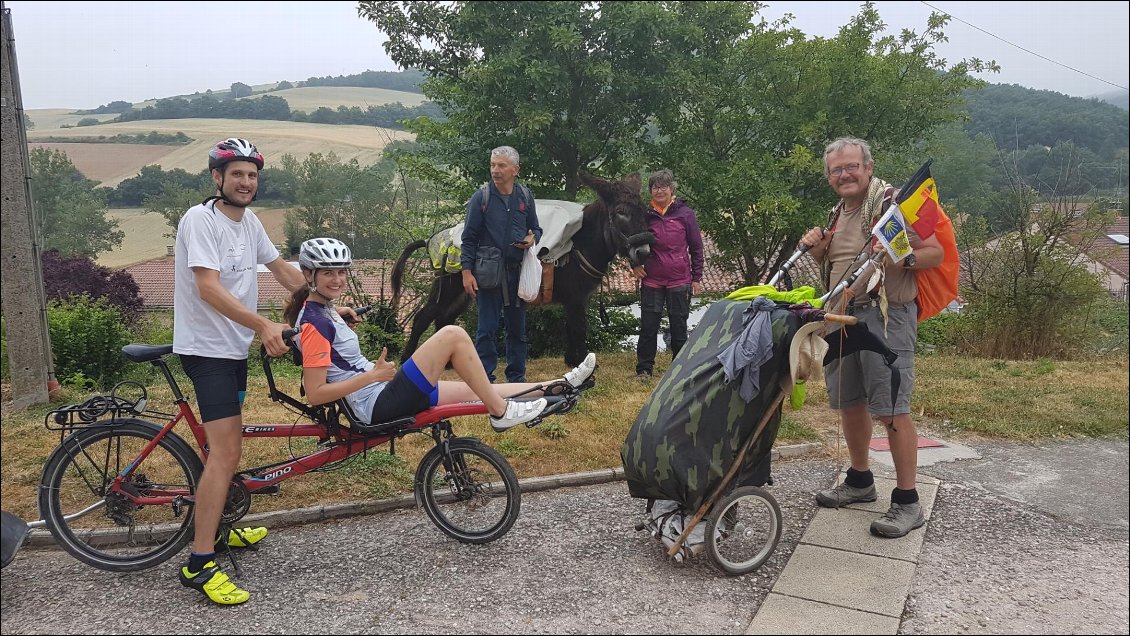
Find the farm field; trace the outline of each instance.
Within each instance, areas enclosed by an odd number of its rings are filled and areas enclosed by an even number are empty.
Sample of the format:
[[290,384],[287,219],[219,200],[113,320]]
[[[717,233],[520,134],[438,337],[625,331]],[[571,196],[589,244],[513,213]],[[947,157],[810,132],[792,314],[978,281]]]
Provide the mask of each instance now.
[[29,148],[43,148],[65,152],[77,169],[86,177],[105,185],[110,181],[118,182],[125,178],[136,175],[143,165],[162,163],[162,158],[177,150],[181,146],[168,145],[114,144],[92,143],[39,143],[29,142]]
[[118,114],[82,115],[71,114],[77,109],[31,109],[25,111],[31,120],[34,127],[28,131],[29,138],[34,132],[39,134],[58,130],[64,125],[75,126],[78,121],[87,118],[94,118],[100,121],[105,121],[116,118]]
[[28,131],[29,144],[48,137],[84,138],[122,134],[136,135],[155,131],[167,134],[182,132],[195,140],[191,143],[179,146],[159,146],[172,149],[157,160],[151,160],[139,149],[152,148],[144,145],[60,144],[56,146],[68,153],[79,170],[92,179],[91,172],[101,174],[100,185],[114,187],[123,180],[136,175],[143,166],[157,162],[165,171],[179,168],[195,173],[205,168],[208,149],[215,141],[232,136],[246,137],[254,142],[270,163],[285,154],[290,154],[301,160],[310,154],[334,152],[344,161],[356,159],[364,166],[378,162],[385,145],[394,140],[413,139],[411,133],[367,126],[318,124],[262,120],[214,119],[177,119],[173,120],[147,120],[77,128]]
[[[161,214],[147,212],[142,208],[115,208],[109,210],[107,216],[119,223],[119,228],[125,235],[122,243],[116,251],[100,253],[95,260],[99,265],[117,269],[167,255],[167,246],[173,245],[174,239],[164,236],[172,232]],[[284,225],[286,208],[271,208],[257,209],[253,207],[256,214],[262,222],[272,241],[279,245],[285,240]],[[197,202],[185,201],[185,209]]]
[[378,88],[354,87],[319,87],[305,87],[281,90],[240,98],[246,100],[256,99],[265,95],[277,96],[286,99],[291,109],[309,113],[323,106],[335,110],[338,106],[359,107],[364,110],[371,106],[377,106],[399,102],[407,107],[417,106],[427,100],[422,93],[417,93]]

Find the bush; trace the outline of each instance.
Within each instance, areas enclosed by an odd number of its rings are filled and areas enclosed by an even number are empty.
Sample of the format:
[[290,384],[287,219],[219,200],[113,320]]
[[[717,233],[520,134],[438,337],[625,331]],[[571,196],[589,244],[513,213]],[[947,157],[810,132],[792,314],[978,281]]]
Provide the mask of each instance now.
[[1093,307],[1089,322],[1089,340],[1092,349],[1099,353],[1120,353],[1124,355],[1128,352],[1128,338],[1130,338],[1130,308],[1125,300],[1120,300],[1108,296],[1096,302]]
[[129,341],[129,333],[124,325],[121,312],[104,298],[93,299],[87,294],[60,300],[52,300],[48,305],[48,321],[56,376],[61,379],[76,378],[90,379],[103,386],[108,386],[119,378],[125,365],[121,350]]
[[387,360],[393,360],[397,358],[402,350],[406,339],[405,333],[399,327],[396,320],[396,315],[388,301],[382,300],[370,302],[372,309],[363,316],[363,322],[355,326],[361,348],[365,356],[371,360],[377,360],[383,348],[388,347]]
[[924,345],[939,349],[953,348],[957,342],[957,332],[960,328],[963,318],[961,313],[943,312],[917,325],[917,341],[920,349]]
[[130,274],[124,271],[114,271],[94,263],[89,257],[65,257],[58,250],[52,249],[42,253],[41,259],[45,290],[47,300],[61,300],[84,294],[94,298],[103,297],[120,312],[120,317],[132,324],[136,319],[142,307],[139,287]]

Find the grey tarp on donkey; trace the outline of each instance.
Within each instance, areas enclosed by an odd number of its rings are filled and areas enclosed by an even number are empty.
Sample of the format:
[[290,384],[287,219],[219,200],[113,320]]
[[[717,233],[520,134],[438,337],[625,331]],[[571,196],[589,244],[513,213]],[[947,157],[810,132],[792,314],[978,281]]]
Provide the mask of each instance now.
[[[736,455],[755,429],[769,403],[779,396],[781,379],[788,374],[788,346],[801,321],[791,312],[780,308],[771,310],[773,355],[760,369],[760,393],[748,404],[739,396],[740,376],[727,384],[718,356],[743,332],[743,312],[751,303],[747,301],[720,300],[711,305],[643,407],[627,435],[621,454],[630,494],[634,497],[675,500],[690,510],[700,505],[732,465]],[[769,480],[770,454],[780,421],[779,408],[748,455],[734,485],[763,485]]]

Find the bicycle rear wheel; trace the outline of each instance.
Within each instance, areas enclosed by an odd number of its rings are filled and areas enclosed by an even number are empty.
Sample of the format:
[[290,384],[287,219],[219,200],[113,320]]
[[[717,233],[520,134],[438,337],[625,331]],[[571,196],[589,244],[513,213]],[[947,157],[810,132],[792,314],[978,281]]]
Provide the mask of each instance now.
[[449,453],[446,459],[439,445],[429,451],[421,461],[416,473],[415,484],[415,498],[436,526],[447,535],[462,542],[480,544],[493,541],[504,535],[514,523],[519,515],[521,494],[515,473],[504,457],[493,449],[477,440],[454,439],[449,442]]
[[[130,466],[161,428],[147,421],[130,419],[76,432],[65,439],[49,458],[40,481],[39,509],[57,543],[81,561],[100,569],[119,572],[140,570],[158,565],[179,552],[189,540],[193,525],[193,506],[179,498],[173,503],[158,505],[136,505],[123,493],[110,490],[113,480]],[[171,433],[166,435],[140,464],[132,467],[121,488],[136,496],[155,496],[186,497],[193,494],[203,469],[200,459],[180,437]]]
[[707,518],[706,533],[706,549],[714,564],[729,575],[741,575],[754,571],[767,561],[781,538],[782,530],[782,516],[779,505],[769,492],[760,487],[744,486],[735,489],[715,505]]

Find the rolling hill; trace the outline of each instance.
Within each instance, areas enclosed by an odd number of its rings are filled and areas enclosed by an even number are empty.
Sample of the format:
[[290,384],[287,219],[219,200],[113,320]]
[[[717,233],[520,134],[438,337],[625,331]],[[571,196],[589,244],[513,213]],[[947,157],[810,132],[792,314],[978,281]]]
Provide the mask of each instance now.
[[[114,114],[80,115],[69,109],[35,109],[26,111],[35,126],[28,133],[29,146],[63,150],[83,174],[109,188],[136,174],[144,165],[157,164],[166,170],[181,168],[193,173],[204,169],[207,150],[212,143],[226,137],[241,136],[252,140],[270,161],[288,153],[303,160],[309,154],[334,152],[344,160],[356,159],[364,165],[377,162],[386,144],[393,140],[414,138],[410,133],[366,126],[334,125],[265,120],[201,119],[148,120],[74,127],[80,119],[92,117],[104,122],[115,118]],[[399,101],[406,106],[415,106],[426,100],[422,94],[378,88],[340,87],[325,86],[296,88],[257,94],[244,99],[255,99],[265,94],[286,98],[292,110],[311,112],[322,106],[335,110],[340,106],[365,108]],[[147,133],[151,131],[172,134],[182,132],[195,140],[191,144],[180,146],[86,143],[60,143],[60,138],[85,139],[122,134]],[[258,89],[271,88],[272,84],[254,87]]]
[[398,102],[408,107],[416,106],[428,100],[423,94],[377,88],[347,87],[302,87],[269,92],[240,98],[244,100],[256,99],[266,95],[276,96],[287,100],[291,109],[308,113],[317,110],[320,106],[336,110],[338,106],[367,108],[371,106],[376,106]]
[[[301,160],[310,154],[335,152],[342,160],[356,159],[363,165],[377,163],[386,144],[394,140],[414,138],[410,132],[363,126],[335,125],[263,120],[207,119],[177,119],[173,120],[148,120],[64,129],[28,130],[29,145],[34,148],[44,145],[66,152],[80,172],[104,186],[113,187],[125,179],[136,175],[143,166],[156,163],[166,170],[180,168],[193,173],[205,169],[208,149],[216,141],[233,136],[245,137],[253,141],[269,162],[289,153]],[[195,140],[191,143],[179,146],[155,146],[124,144],[77,143],[58,143],[58,139],[76,139],[129,134],[147,133],[151,131],[172,134],[182,132]],[[36,143],[51,137],[53,144]]]

